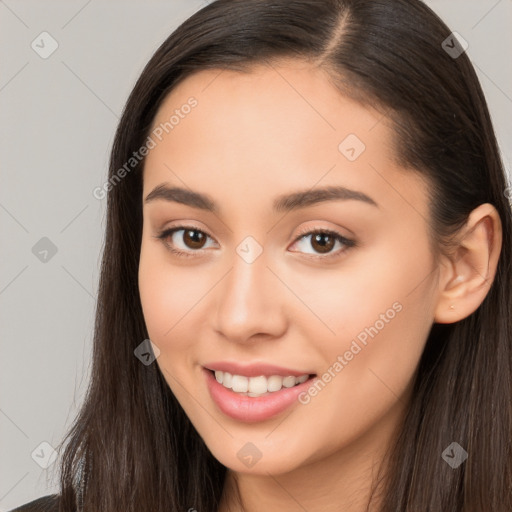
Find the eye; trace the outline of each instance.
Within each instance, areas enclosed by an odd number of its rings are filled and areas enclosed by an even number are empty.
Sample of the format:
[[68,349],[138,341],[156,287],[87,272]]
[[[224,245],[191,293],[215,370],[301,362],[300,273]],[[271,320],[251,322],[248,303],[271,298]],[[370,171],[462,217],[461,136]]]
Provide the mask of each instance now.
[[[324,259],[339,256],[350,248],[356,246],[356,242],[343,236],[339,233],[328,229],[316,228],[316,229],[302,232],[296,239],[293,245],[297,245],[301,243],[307,247],[314,248],[313,252],[303,251],[297,251],[313,255],[308,257]],[[199,253],[205,248],[205,244],[208,238],[213,239],[205,232],[193,226],[180,225],[163,231],[154,237],[161,240],[168,249],[174,254],[181,257],[194,257],[195,253]],[[338,251],[332,252],[337,242],[340,247]],[[312,237],[309,243],[305,242],[308,237]],[[169,244],[168,238],[172,239]],[[182,231],[181,235],[177,234]]]
[[[195,252],[200,252],[204,247],[206,240],[211,237],[203,231],[193,226],[175,226],[175,227],[167,229],[158,234],[156,238],[160,239],[171,252],[179,256],[188,257],[193,257]],[[167,242],[170,237],[171,243]],[[177,235],[180,231],[184,233]]]
[[[308,248],[313,248],[313,252],[299,251],[308,254],[313,254],[312,258],[318,258],[322,259],[340,256],[350,248],[356,246],[356,242],[341,235],[341,234],[334,231],[320,228],[317,229],[306,231],[301,234],[294,243],[294,246],[302,242],[303,247]],[[336,245],[337,242],[341,247],[338,251],[332,252],[333,249]],[[308,237],[311,237],[310,241],[306,242]],[[321,256],[326,254],[326,256]]]

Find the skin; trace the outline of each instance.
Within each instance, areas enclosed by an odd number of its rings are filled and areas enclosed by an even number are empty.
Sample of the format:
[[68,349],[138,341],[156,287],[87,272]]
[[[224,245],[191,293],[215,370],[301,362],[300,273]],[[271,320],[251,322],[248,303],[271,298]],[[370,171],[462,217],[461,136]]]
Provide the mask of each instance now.
[[[168,95],[157,113],[153,126],[165,121],[193,95],[199,103],[150,152],[145,162],[143,198],[163,182],[209,195],[220,206],[217,214],[175,202],[156,200],[145,204],[139,275],[140,296],[149,337],[160,351],[157,363],[168,384],[211,452],[229,470],[220,511],[240,510],[233,501],[233,481],[237,480],[246,510],[364,511],[379,466],[385,467],[385,452],[407,406],[415,371],[433,322],[450,323],[466,317],[482,303],[493,279],[501,246],[501,224],[495,208],[485,203],[473,211],[453,253],[436,261],[429,245],[427,184],[414,170],[398,168],[393,157],[394,133],[379,113],[345,98],[332,86],[324,71],[301,60],[254,66],[249,74],[215,70],[200,71],[183,81]],[[352,341],[398,302],[401,308],[307,405],[299,403],[275,417],[259,423],[242,423],[223,414],[212,401],[200,370],[203,364],[216,360],[271,363],[322,375],[350,348]],[[286,213],[273,213],[271,204],[278,195],[337,184],[370,195],[379,207],[355,200],[331,200]],[[193,255],[189,258],[175,255],[156,237],[164,228],[190,224],[207,235],[202,248],[178,231],[165,242]],[[337,242],[325,255],[309,234],[296,242],[302,230],[329,229],[357,242],[349,248]],[[355,161],[349,161],[337,148],[348,134],[355,134],[367,147]],[[249,235],[255,239],[264,252],[250,265],[236,253],[237,246]],[[262,453],[261,459],[249,469],[236,454],[249,441]],[[370,510],[378,510],[378,493]]]

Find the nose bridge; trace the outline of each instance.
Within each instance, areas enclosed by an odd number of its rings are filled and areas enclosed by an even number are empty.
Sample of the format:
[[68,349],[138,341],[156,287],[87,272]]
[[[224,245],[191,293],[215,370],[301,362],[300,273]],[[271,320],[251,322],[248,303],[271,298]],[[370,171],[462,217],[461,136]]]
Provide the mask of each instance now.
[[219,290],[217,318],[217,329],[223,333],[226,337],[242,341],[257,333],[263,333],[277,335],[283,321],[281,307],[276,289],[275,277],[267,266],[269,262],[264,249],[248,237],[236,249],[236,253],[233,254],[231,271],[227,274]]

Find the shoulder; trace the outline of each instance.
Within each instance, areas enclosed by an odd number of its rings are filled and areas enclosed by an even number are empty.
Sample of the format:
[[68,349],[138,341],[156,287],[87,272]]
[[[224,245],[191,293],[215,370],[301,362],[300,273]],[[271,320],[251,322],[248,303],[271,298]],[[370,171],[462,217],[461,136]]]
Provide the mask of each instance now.
[[59,504],[59,498],[60,498],[58,494],[54,494],[41,497],[35,500],[28,503],[22,505],[10,511],[11,512],[58,512]]

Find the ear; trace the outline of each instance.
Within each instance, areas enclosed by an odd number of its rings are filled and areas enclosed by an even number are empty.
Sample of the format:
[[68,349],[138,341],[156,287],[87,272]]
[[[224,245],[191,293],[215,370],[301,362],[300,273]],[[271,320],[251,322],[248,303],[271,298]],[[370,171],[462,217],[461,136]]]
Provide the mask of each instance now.
[[479,307],[485,298],[491,286],[495,276],[502,245],[502,224],[498,213],[493,205],[486,203],[480,205],[471,212],[465,225],[461,230],[455,250],[449,257],[443,256],[446,260],[442,263],[440,271],[438,303],[435,308],[434,321],[438,323],[454,323],[467,317]]

